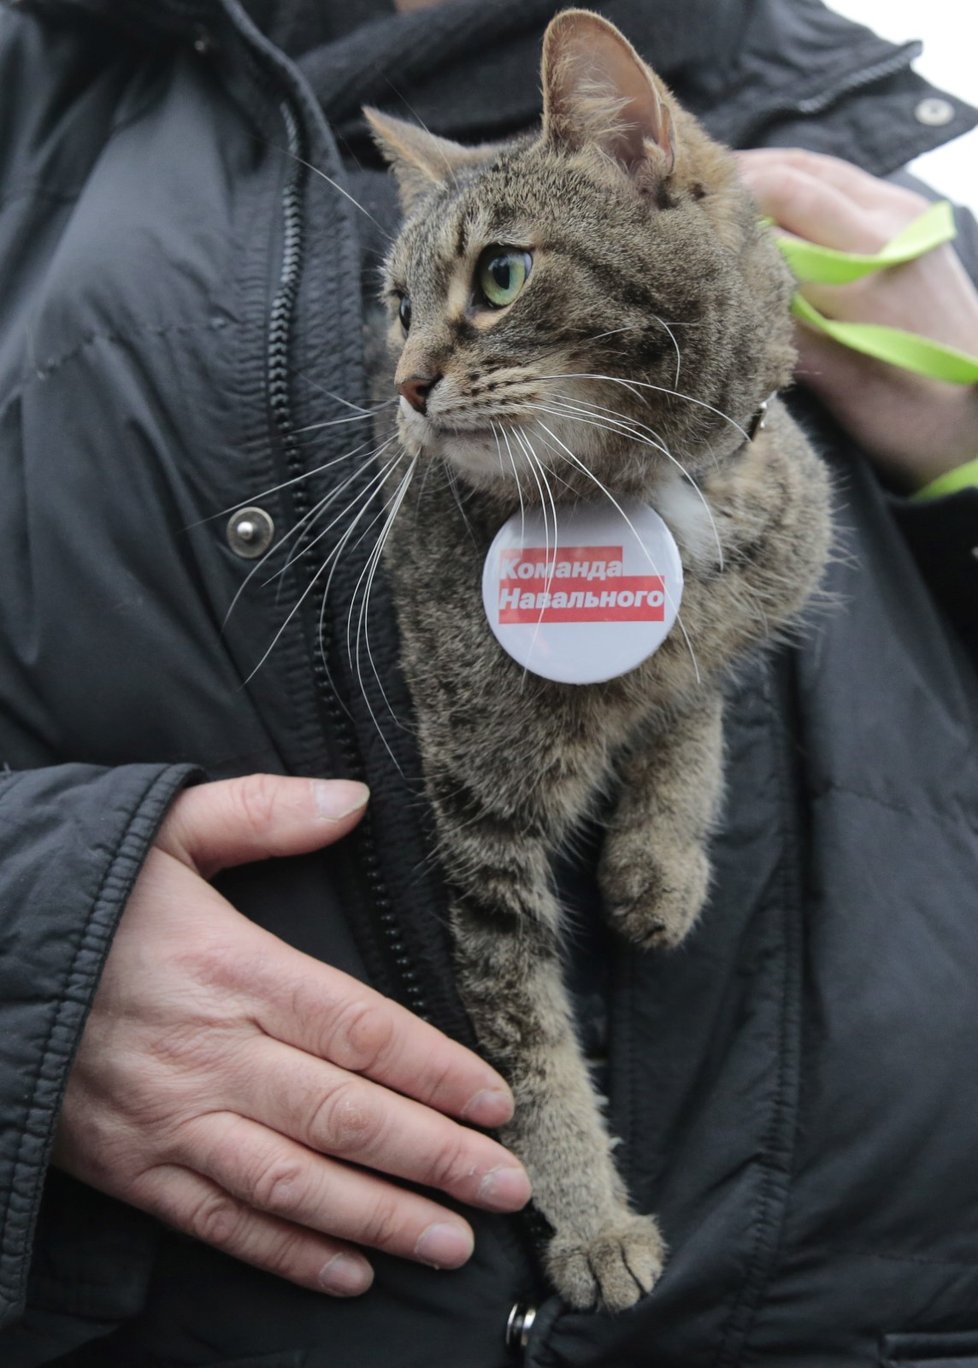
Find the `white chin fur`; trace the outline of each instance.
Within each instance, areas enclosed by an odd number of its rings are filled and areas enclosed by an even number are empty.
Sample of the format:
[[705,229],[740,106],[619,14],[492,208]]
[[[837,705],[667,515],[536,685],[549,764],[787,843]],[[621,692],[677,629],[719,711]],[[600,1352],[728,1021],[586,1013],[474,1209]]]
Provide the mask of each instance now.
[[663,471],[651,502],[672,531],[685,562],[707,567],[715,563],[717,556],[717,534],[704,498],[675,470],[670,468]]

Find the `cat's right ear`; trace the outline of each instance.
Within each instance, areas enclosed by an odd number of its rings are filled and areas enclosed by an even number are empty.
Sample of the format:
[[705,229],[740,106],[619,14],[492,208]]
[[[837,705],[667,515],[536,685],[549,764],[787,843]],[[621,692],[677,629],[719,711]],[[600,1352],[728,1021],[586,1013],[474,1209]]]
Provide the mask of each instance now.
[[382,113],[372,107],[364,107],[363,111],[381,153],[392,169],[397,181],[403,208],[408,212],[415,202],[433,189],[452,180],[460,169],[487,160],[492,153],[488,147],[467,147],[433,134],[418,126]]
[[544,39],[542,66],[544,140],[553,146],[572,151],[593,149],[638,181],[662,181],[674,170],[676,143],[671,94],[615,26],[594,12],[573,9],[560,12],[549,24]]

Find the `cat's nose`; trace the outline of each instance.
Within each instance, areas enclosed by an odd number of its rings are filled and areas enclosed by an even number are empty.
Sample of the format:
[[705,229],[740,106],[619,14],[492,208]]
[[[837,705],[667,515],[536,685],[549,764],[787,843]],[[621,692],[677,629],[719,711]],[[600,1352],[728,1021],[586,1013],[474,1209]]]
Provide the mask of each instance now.
[[416,376],[409,377],[399,384],[398,388],[400,393],[417,412],[425,414],[429,394],[441,377],[437,375],[433,376]]

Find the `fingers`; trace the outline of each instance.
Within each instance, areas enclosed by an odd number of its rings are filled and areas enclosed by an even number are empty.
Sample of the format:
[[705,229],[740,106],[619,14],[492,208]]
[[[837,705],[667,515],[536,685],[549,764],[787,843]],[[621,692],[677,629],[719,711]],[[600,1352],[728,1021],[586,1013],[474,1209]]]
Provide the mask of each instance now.
[[494,1139],[455,1122],[426,1106],[343,1070],[311,1060],[302,1053],[270,1040],[257,1043],[249,1055],[247,1072],[228,1093],[230,1107],[322,1154],[351,1161],[358,1165],[445,1192],[459,1201],[497,1211],[513,1211],[523,1207],[531,1195],[528,1177],[519,1162]]
[[255,1020],[268,1035],[351,1072],[365,1076],[444,1113],[487,1128],[503,1125],[512,1117],[513,1097],[503,1078],[476,1055],[403,1008],[348,975],[290,950],[287,964],[280,958],[267,961],[260,971],[260,982],[251,985],[259,998]]
[[796,149],[764,149],[737,154],[738,169],[764,212],[788,232],[831,248],[862,253],[875,253],[926,207],[928,201],[903,187],[893,186],[841,160]]
[[367,1290],[374,1277],[369,1263],[362,1254],[339,1241],[256,1210],[246,1201],[239,1200],[212,1180],[185,1168],[164,1163],[146,1172],[128,1199],[167,1224],[230,1255],[304,1287],[338,1296],[355,1296]]
[[419,1194],[397,1188],[381,1178],[317,1154],[249,1120],[227,1113],[217,1113],[199,1119],[187,1132],[188,1165],[253,1210],[309,1230],[439,1268],[457,1268],[466,1262],[473,1251],[473,1234],[465,1219]]
[[272,857],[306,853],[337,841],[356,825],[370,795],[365,785],[347,780],[317,780],[256,773],[242,778],[207,783],[184,791],[174,804],[160,832],[157,844],[208,878],[222,868]]

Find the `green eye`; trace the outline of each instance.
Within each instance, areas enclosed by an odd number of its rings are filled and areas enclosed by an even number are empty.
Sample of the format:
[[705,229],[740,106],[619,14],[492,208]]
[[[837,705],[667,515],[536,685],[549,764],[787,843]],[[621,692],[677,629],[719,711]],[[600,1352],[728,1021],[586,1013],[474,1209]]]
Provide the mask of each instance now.
[[511,304],[524,288],[532,267],[532,255],[526,251],[494,244],[486,248],[481,254],[476,269],[476,286],[484,301],[491,307],[501,308]]

